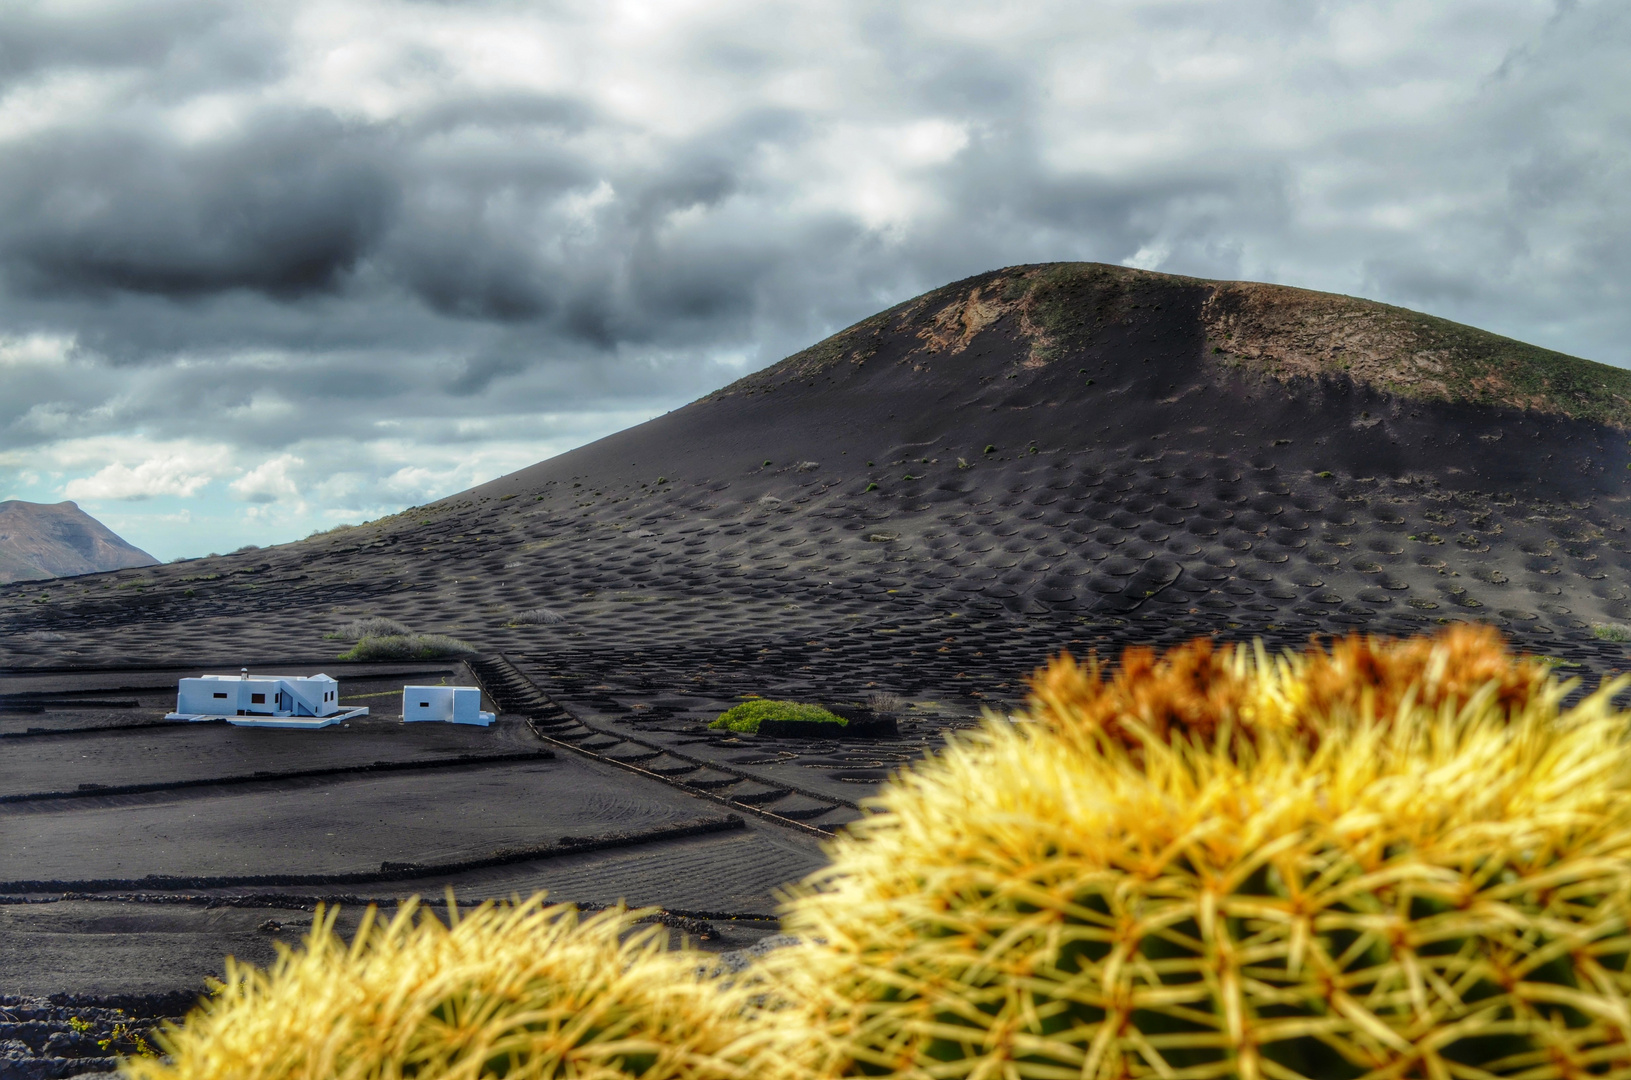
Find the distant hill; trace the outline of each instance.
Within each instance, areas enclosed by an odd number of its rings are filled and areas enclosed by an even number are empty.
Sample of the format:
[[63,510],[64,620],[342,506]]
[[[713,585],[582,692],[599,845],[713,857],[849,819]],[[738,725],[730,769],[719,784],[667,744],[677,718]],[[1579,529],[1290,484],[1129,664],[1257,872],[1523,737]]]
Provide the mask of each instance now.
[[1499,626],[1524,649],[1604,670],[1631,668],[1631,508],[1631,372],[1372,301],[1259,283],[1206,281],[1096,263],[1007,267],[950,284],[893,307],[671,413],[433,504],[286,545],[141,571],[94,588],[0,588],[0,626],[18,663],[98,663],[334,655],[324,634],[367,614],[458,637],[494,654],[545,657],[567,677],[610,685],[631,669],[656,687],[722,682],[720,656],[735,655],[753,672],[730,691],[845,702],[874,689],[955,700],[966,691],[1018,695],[1017,678],[1059,648],[1113,655],[1126,643],[1162,644],[1208,634],[1300,647],[1312,632],[1416,633],[1469,618]]
[[15,500],[0,502],[0,583],[74,575],[154,565],[159,562],[154,557],[128,543],[70,501],[54,504],[41,504]]

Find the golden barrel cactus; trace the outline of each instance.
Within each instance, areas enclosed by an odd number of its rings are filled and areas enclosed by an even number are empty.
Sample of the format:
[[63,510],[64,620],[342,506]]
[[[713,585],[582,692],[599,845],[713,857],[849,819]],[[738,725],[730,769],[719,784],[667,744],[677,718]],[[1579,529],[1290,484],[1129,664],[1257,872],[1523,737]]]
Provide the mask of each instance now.
[[181,1026],[160,1037],[172,1060],[134,1059],[123,1066],[131,1080],[450,1080],[476,1077],[675,1080],[746,1080],[766,1073],[754,1064],[770,1028],[753,1024],[754,1002],[731,985],[701,976],[707,954],[668,947],[666,927],[637,925],[642,912],[616,908],[582,919],[571,905],[545,906],[542,894],[520,904],[482,906],[447,926],[410,901],[387,923],[376,922],[371,908],[349,946],[334,932],[335,909],[320,911],[302,949],[284,950],[268,971],[228,962],[225,983]]
[[1534,662],[1507,657],[1498,639],[1475,629],[1412,643],[1351,640],[1304,656],[1272,659],[1255,650],[1223,655],[1202,647],[1124,667],[1117,679],[1062,663],[1037,678],[1029,723],[993,720],[890,782],[869,816],[832,844],[832,864],[788,901],[785,924],[807,943],[771,956],[779,978],[802,1005],[827,1074],[1016,1078],[1439,1078],[1631,1076],[1631,763],[1612,685],[1564,710],[1564,690]]

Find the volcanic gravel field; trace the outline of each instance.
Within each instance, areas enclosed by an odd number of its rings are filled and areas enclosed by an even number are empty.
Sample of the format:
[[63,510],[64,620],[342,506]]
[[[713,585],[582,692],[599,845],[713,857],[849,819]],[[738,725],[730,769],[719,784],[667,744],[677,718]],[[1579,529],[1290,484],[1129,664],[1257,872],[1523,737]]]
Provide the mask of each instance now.
[[[1108,268],[1017,267],[957,283],[885,313],[681,410],[435,504],[273,549],[0,588],[0,994],[0,1057],[44,1077],[104,1068],[107,1054],[44,1049],[71,1009],[174,1013],[230,953],[261,964],[309,923],[316,902],[439,897],[450,883],[461,902],[548,889],[557,900],[660,905],[676,929],[730,950],[775,932],[776,890],[822,865],[821,839],[854,818],[881,780],[958,728],[1022,703],[1025,676],[1060,650],[1113,657],[1128,644],[1170,644],[1198,635],[1301,647],[1311,634],[1428,632],[1452,620],[1483,620],[1592,685],[1627,666],[1626,646],[1593,630],[1631,620],[1631,538],[1624,489],[1631,452],[1622,417],[1601,412],[1625,374],[1377,305]],[[372,716],[312,733],[164,723],[179,676],[242,668],[330,673]],[[783,739],[708,731],[706,723],[750,693],[890,712],[896,728],[875,738]],[[366,614],[472,643],[468,661],[340,663],[330,633]],[[442,681],[481,686],[500,721],[490,729],[398,723],[400,686]],[[1486,365],[1457,383],[1466,355]]]

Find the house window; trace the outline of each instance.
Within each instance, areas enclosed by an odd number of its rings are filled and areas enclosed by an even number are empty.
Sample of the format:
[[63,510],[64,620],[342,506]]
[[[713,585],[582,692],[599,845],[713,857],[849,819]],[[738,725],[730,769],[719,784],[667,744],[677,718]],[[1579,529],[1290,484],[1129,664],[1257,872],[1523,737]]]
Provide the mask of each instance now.
[[251,703],[256,704],[264,704],[266,700],[266,695],[263,693],[252,693],[251,698]]
[[221,692],[215,692],[213,695],[214,698],[219,699],[224,699],[228,697],[227,693]]
[[420,701],[418,704],[422,707],[428,707],[430,703],[427,701]]

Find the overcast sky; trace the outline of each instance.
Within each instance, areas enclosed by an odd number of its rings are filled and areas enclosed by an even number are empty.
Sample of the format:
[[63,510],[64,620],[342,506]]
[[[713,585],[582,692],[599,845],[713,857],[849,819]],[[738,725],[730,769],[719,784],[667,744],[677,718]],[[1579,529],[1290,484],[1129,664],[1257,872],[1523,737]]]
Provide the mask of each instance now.
[[1292,284],[1396,302],[1607,363],[1631,364],[1631,6],[1620,0],[1423,0],[1323,3],[1312,0],[1080,0],[1009,2],[492,2],[0,0],[0,498],[76,502],[161,559],[282,541],[444,496],[675,407],[883,307],[958,277],[1009,264],[1069,259]]

